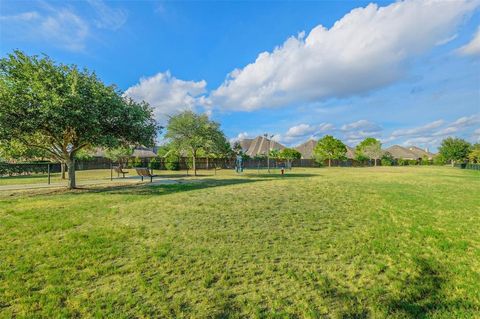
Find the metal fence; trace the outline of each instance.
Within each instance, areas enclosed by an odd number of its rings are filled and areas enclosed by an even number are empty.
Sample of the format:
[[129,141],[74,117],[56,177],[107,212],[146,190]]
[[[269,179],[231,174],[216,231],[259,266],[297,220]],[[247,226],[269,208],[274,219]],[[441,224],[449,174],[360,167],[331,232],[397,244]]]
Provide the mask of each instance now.
[[480,163],[462,163],[458,164],[455,164],[455,167],[463,169],[480,170]]

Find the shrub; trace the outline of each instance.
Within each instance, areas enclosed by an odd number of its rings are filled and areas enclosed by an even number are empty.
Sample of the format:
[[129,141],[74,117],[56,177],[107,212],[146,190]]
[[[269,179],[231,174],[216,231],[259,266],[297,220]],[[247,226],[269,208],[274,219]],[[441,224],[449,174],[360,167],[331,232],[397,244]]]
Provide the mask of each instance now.
[[390,153],[386,152],[381,158],[381,165],[384,166],[392,166],[394,163],[394,159],[392,155]]
[[172,152],[171,152],[164,158],[165,162],[164,162],[166,170],[179,170],[180,165],[179,164],[179,156],[176,154]]
[[159,159],[155,157],[156,158],[153,158],[149,161],[148,166],[151,169],[160,169],[160,163]]

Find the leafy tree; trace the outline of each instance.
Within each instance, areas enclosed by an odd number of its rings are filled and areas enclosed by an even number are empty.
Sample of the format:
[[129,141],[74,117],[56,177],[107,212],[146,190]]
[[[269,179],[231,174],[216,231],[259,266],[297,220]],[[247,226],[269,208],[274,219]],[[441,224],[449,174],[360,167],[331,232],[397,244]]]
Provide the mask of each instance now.
[[268,156],[273,159],[277,159],[280,158],[280,151],[276,149],[272,149],[268,152]]
[[458,161],[466,161],[470,152],[471,144],[464,140],[459,138],[448,137],[441,142],[441,146],[439,148],[439,154],[447,161],[451,162],[452,166]]
[[192,158],[192,167],[194,171],[194,175],[197,175],[196,160],[198,156],[198,152],[205,147],[215,147],[211,145],[216,145],[218,137],[223,134],[220,130],[219,124],[209,120],[207,115],[203,114],[199,115],[191,111],[185,111],[170,118],[167,127],[167,131],[165,137],[170,140],[172,144],[177,150],[189,153]]
[[329,167],[331,166],[331,160],[334,159],[340,160],[345,158],[345,156],[347,149],[344,143],[338,139],[337,139],[330,135],[327,135],[320,139],[317,143],[313,151],[315,159],[322,164],[325,159],[328,159]]
[[475,143],[472,147],[472,148],[469,154],[469,159],[471,163],[480,163],[480,143]]
[[301,153],[296,150],[292,148],[286,148],[279,152],[279,158],[287,161],[287,165],[290,169],[291,167],[291,161],[295,159],[300,159],[301,157]]
[[126,163],[133,153],[133,149],[129,146],[117,146],[119,147],[109,148],[105,149],[105,157],[109,159],[113,162],[119,163],[119,166],[122,167],[126,166]]
[[381,160],[381,165],[384,166],[392,166],[394,164],[395,160],[392,155],[388,152],[386,152],[382,155]]
[[0,60],[0,141],[12,140],[28,147],[45,151],[60,162],[67,164],[69,179],[68,188],[76,188],[75,173],[75,156],[82,149],[88,146],[97,147],[114,147],[120,144],[152,144],[158,128],[153,118],[153,111],[147,103],[137,103],[124,97],[115,86],[107,86],[100,81],[95,74],[85,69],[80,70],[74,65],[58,64],[46,56],[28,56],[20,51],[16,51]]
[[39,160],[50,159],[51,157],[49,153],[41,149],[28,147],[18,141],[12,140],[0,142],[0,158],[10,161],[24,161]]
[[239,155],[243,154],[243,150],[239,141],[235,141],[233,146],[232,149],[236,154],[241,154]]
[[361,158],[361,157],[374,160],[374,165],[377,166],[377,160],[381,158],[383,154],[383,152],[381,148],[381,142],[378,140],[374,138],[370,137],[368,137],[356,146],[356,150],[357,158]]

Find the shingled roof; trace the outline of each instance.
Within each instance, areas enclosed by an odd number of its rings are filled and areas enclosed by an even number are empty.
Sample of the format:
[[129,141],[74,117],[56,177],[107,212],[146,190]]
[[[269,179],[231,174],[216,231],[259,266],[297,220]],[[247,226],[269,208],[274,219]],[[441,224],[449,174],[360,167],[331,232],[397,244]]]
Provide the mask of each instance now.
[[257,136],[256,138],[251,141],[249,146],[246,152],[245,152],[247,156],[253,157],[261,155],[266,155],[269,151],[270,149],[281,150],[282,150],[286,147],[281,144],[272,140],[266,138],[262,136]]
[[302,154],[302,159],[311,159],[313,156],[313,151],[317,143],[317,141],[311,139],[293,148]]
[[421,158],[421,155],[420,157],[416,154],[408,149],[398,145],[394,145],[384,150],[389,153],[396,159],[408,159],[415,160],[419,158]]
[[432,159],[435,155],[427,150],[424,150],[416,146],[411,146],[407,148],[409,149],[408,150],[413,153],[418,157],[416,158],[422,158],[426,155],[428,159]]

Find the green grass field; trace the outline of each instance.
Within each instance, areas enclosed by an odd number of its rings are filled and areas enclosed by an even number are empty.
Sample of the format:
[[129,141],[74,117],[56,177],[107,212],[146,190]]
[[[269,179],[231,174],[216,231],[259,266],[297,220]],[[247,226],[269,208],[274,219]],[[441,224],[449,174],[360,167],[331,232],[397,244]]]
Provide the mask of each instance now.
[[95,187],[73,191],[51,190],[0,193],[0,317],[53,318],[57,317],[164,318],[480,318],[480,172],[443,167],[369,168],[295,169],[286,176],[258,174],[256,170],[240,175],[225,170],[213,175],[198,177],[196,183],[151,186]]

